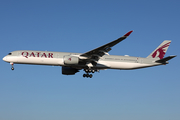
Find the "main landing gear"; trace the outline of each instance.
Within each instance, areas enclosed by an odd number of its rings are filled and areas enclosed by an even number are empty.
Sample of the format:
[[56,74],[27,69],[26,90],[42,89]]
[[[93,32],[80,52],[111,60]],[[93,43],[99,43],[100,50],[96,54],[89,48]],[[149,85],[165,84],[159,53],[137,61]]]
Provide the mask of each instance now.
[[98,70],[89,69],[85,69],[83,70],[87,73],[82,75],[84,76],[82,77],[86,77],[89,78],[87,77],[92,78],[93,76],[94,75],[88,73],[94,73],[98,71]]
[[94,75],[90,74],[86,73],[88,74],[83,74],[83,77],[87,77],[88,79],[88,77],[92,78],[93,76]]
[[14,70],[14,63],[10,63],[12,67],[11,66],[11,70]]

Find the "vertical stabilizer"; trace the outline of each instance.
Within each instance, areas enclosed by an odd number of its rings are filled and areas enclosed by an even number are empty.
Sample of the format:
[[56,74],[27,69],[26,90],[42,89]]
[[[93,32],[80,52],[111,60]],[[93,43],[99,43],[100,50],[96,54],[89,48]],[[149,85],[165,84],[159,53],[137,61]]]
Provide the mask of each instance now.
[[167,40],[163,41],[151,54],[146,58],[154,58],[159,59],[163,59],[164,56],[167,51],[168,48],[171,42],[170,40]]

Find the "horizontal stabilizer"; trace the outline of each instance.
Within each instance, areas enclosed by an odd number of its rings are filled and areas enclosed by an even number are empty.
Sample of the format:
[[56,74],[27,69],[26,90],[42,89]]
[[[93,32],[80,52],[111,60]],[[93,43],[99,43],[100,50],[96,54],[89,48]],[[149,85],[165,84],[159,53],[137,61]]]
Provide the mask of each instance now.
[[169,56],[159,60],[158,60],[154,62],[163,63],[167,63],[167,61],[177,56],[175,55],[171,56]]

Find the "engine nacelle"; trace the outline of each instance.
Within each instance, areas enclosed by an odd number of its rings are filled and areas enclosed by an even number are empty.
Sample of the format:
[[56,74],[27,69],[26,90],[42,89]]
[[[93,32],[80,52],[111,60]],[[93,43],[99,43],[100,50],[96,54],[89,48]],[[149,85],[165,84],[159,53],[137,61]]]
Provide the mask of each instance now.
[[73,75],[78,72],[79,72],[79,70],[74,68],[68,67],[66,67],[62,66],[62,74],[65,75]]
[[79,58],[74,56],[64,56],[64,64],[71,65],[78,64],[79,62]]

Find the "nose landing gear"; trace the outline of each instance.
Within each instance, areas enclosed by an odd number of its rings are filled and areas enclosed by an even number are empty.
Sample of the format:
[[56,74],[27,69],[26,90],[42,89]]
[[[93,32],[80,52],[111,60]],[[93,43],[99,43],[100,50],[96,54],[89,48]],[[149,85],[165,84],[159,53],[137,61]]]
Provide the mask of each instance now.
[[10,63],[12,67],[11,66],[11,70],[14,70],[14,63]]

